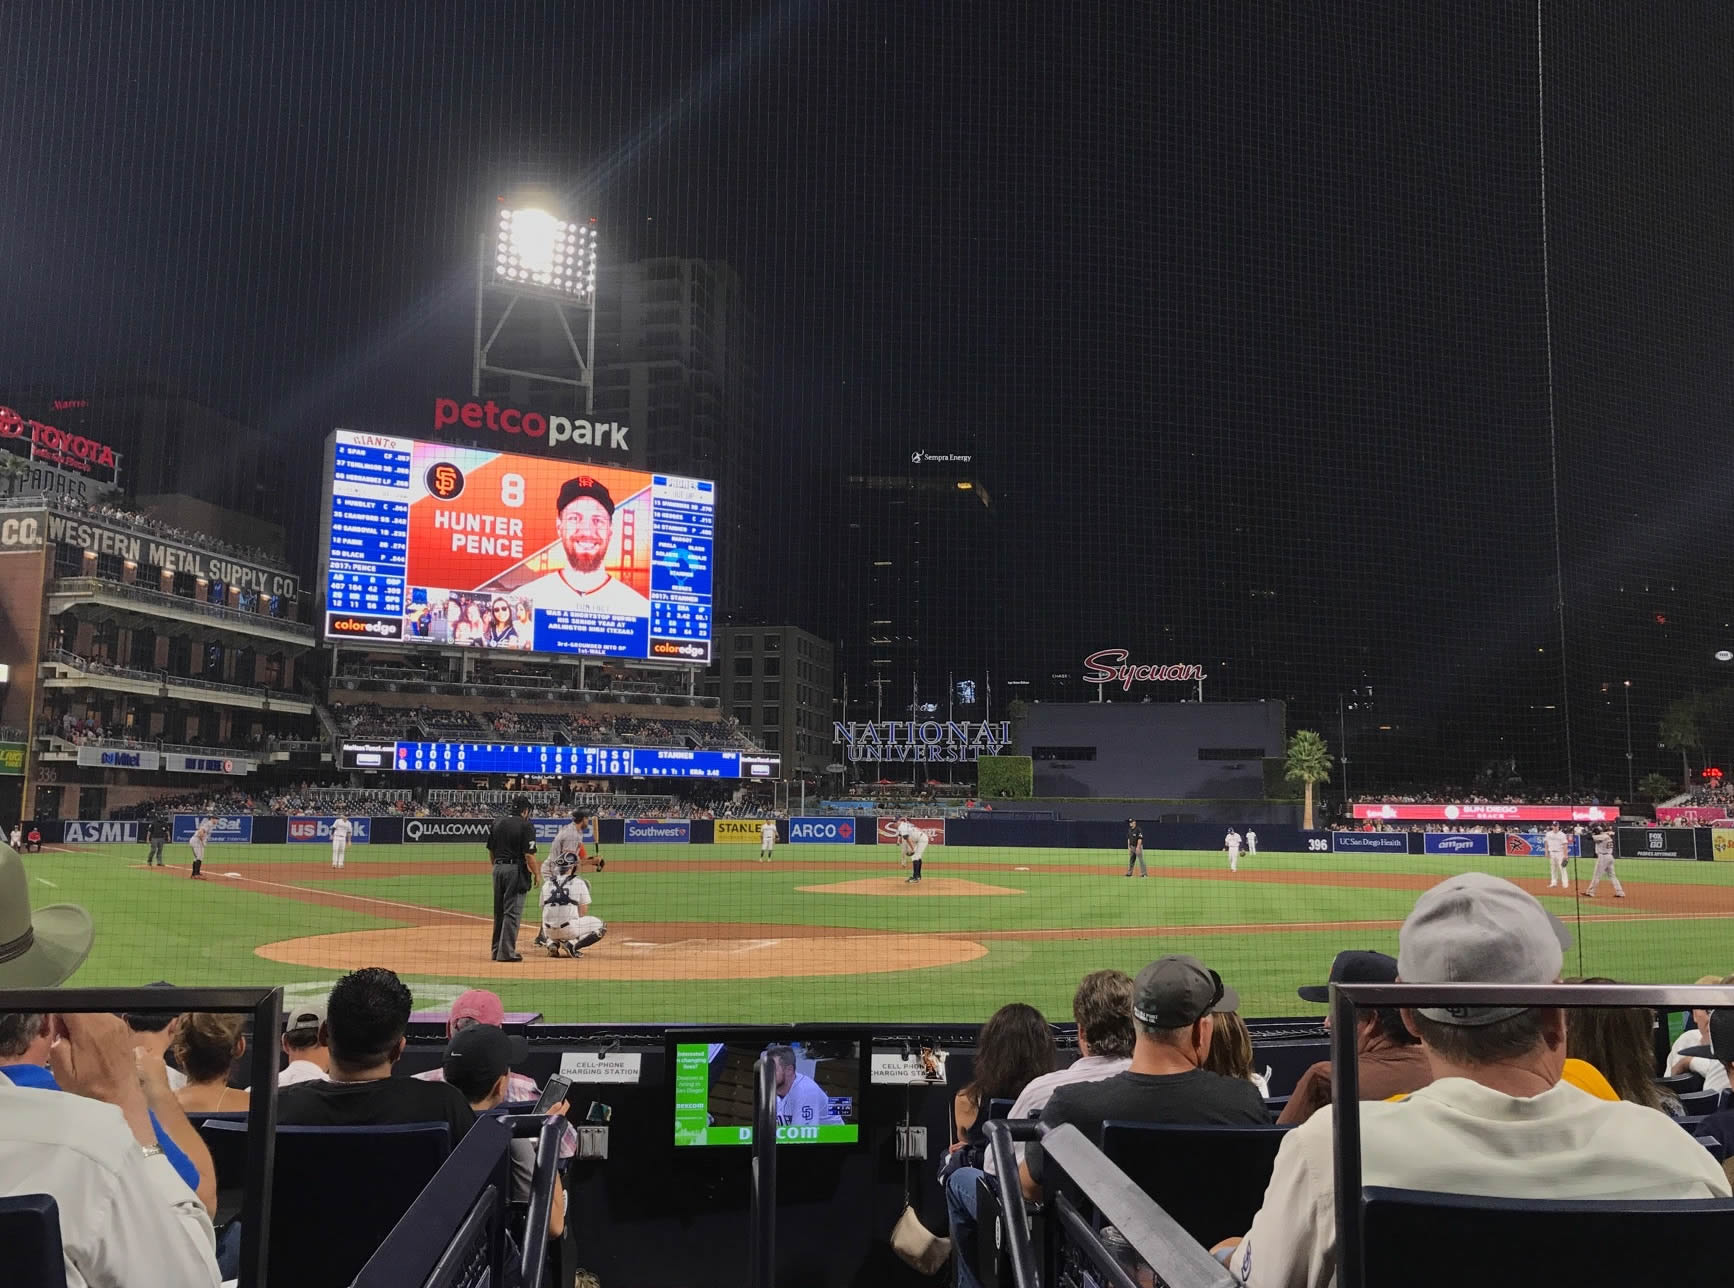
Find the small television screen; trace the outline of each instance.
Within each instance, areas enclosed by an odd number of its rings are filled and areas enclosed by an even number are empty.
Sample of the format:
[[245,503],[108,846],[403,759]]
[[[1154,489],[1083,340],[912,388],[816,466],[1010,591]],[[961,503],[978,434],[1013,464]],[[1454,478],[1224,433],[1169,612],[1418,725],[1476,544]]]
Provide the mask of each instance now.
[[670,1035],[674,1096],[674,1143],[678,1146],[749,1146],[753,1143],[754,1065],[762,1055],[772,1060],[776,1068],[776,1130],[779,1145],[859,1143],[863,1044],[858,1035],[831,1036],[821,1033],[674,1033]]

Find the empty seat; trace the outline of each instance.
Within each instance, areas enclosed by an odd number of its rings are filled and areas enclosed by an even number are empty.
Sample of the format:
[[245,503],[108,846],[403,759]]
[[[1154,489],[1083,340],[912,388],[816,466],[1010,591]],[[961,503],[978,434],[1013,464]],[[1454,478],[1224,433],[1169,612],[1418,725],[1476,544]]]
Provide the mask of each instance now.
[[1224,1238],[1245,1234],[1261,1205],[1278,1149],[1289,1127],[1180,1126],[1108,1120],[1103,1126],[1102,1152],[1194,1238],[1208,1248]]
[[23,1195],[0,1198],[0,1244],[6,1267],[3,1282],[16,1288],[66,1288],[65,1267],[57,1202],[49,1195]]
[[1007,1118],[1015,1103],[1013,1099],[999,1098],[989,1100],[989,1120]]
[[[275,1138],[269,1264],[269,1281],[307,1288],[345,1288],[435,1174],[450,1151],[450,1132],[446,1123],[362,1127],[278,1127]],[[201,1132],[207,1140],[216,1140],[232,1158],[237,1151],[226,1137],[240,1137],[239,1158],[245,1160],[245,1123],[206,1121]]]
[[1726,1280],[1728,1241],[1734,1237],[1734,1203],[1715,1199],[1662,1201],[1597,1200],[1593,1201],[1528,1200],[1440,1194],[1371,1187],[1362,1192],[1366,1284],[1401,1284],[1408,1288],[1528,1288],[1540,1281],[1588,1287],[1662,1282],[1708,1283]]
[[1677,1093],[1684,1115],[1705,1115],[1716,1112],[1719,1108],[1722,1093],[1716,1090]]

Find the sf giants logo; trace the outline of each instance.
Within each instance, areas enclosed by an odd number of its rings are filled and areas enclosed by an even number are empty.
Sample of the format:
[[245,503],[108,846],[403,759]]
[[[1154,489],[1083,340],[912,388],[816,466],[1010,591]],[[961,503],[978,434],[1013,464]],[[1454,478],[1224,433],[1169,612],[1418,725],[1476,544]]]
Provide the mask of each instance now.
[[455,499],[462,493],[465,480],[462,471],[454,464],[443,462],[432,465],[425,474],[425,482],[428,492],[438,499],[448,501]]

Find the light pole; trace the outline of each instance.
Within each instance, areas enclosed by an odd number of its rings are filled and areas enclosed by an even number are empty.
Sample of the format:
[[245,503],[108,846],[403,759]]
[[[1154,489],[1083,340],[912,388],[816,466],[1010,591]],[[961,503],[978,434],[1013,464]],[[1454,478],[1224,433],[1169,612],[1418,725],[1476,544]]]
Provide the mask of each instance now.
[[1344,800],[1352,802],[1349,785],[1349,775],[1348,771],[1349,759],[1346,738],[1346,725],[1344,713],[1344,696],[1339,692],[1339,755],[1338,762],[1342,772],[1342,787]]
[[1628,785],[1627,804],[1631,803],[1635,798],[1630,702],[1631,681],[1627,680],[1623,682],[1625,731],[1625,757],[1627,761],[1628,777]]

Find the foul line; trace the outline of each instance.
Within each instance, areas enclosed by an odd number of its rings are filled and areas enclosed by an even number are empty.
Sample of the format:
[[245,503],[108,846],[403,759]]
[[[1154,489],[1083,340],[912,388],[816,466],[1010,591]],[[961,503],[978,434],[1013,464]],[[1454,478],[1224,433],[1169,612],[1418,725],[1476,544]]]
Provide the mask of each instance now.
[[[240,876],[239,880],[264,887],[301,892],[320,897],[346,900],[361,903],[413,910],[421,913],[479,921],[492,921],[490,917],[437,908],[433,906],[417,904],[368,896],[361,896],[265,880],[256,877]],[[166,865],[168,870],[191,871],[182,865]]]

